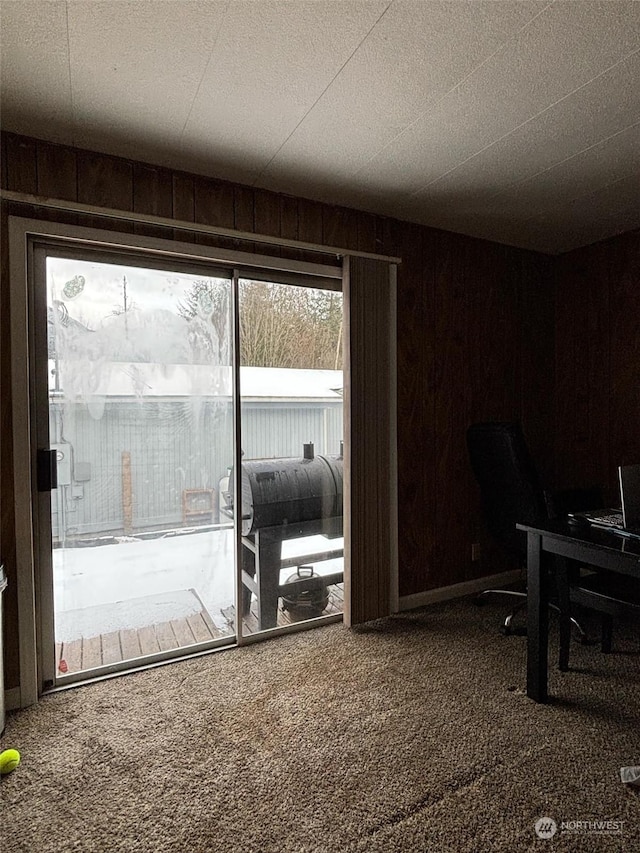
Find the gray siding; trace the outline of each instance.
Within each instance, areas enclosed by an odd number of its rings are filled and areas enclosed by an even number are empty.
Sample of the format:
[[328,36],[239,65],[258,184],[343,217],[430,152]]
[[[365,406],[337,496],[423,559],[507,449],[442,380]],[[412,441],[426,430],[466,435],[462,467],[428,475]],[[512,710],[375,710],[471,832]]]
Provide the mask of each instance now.
[[[65,441],[71,444],[74,476],[71,485],[62,485],[52,493],[53,527],[54,539],[59,541],[63,526],[68,537],[123,531],[123,450],[131,454],[133,531],[183,524],[182,497],[184,489],[213,489],[217,492],[219,482],[233,462],[233,417],[230,401],[202,401],[167,400],[154,402],[110,401],[105,404],[101,417],[93,418],[85,404],[65,403],[60,417],[51,417],[52,444]],[[242,402],[243,451],[245,459],[301,456],[303,443],[313,441],[316,453],[338,454],[342,435],[342,403],[299,403],[285,401],[270,403]],[[81,482],[78,477],[89,476]]]

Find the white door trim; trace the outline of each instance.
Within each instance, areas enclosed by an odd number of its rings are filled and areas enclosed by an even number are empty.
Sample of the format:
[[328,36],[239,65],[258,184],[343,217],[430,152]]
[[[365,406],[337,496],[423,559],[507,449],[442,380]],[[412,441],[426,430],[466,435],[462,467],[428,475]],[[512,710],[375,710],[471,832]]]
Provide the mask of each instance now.
[[32,470],[29,369],[32,354],[29,345],[27,258],[27,238],[25,230],[9,217],[11,356],[14,488],[16,556],[16,574],[18,609],[20,693],[19,697],[20,707],[26,707],[38,701],[38,686],[35,573],[32,492]]
[[[46,240],[50,238],[75,241],[106,249],[126,248],[135,251],[149,251],[169,257],[180,257],[196,263],[198,259],[210,263],[221,262],[227,265],[272,269],[324,278],[342,279],[342,268],[243,253],[163,239],[9,216],[9,252],[11,311],[12,411],[13,422],[16,562],[19,645],[19,706],[23,708],[38,702],[44,675],[50,668],[39,657],[42,653],[37,620],[42,618],[38,592],[40,580],[36,573],[38,562],[35,557],[37,542],[35,525],[37,512],[35,450],[32,422],[34,405],[31,375],[35,361],[34,333],[30,327],[29,278],[34,267],[32,238]],[[271,635],[289,632],[284,628],[274,630]],[[17,694],[12,694],[12,704],[17,700]]]

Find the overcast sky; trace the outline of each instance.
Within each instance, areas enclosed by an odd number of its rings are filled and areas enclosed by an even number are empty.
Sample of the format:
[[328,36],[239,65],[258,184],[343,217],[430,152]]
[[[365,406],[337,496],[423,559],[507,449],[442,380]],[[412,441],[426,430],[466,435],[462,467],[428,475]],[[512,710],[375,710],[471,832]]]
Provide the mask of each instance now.
[[[129,308],[149,312],[162,309],[177,313],[177,306],[195,281],[203,277],[174,272],[169,272],[109,264],[50,257],[47,259],[48,305],[54,300],[64,301],[70,316],[96,329],[106,318],[123,309],[123,276],[127,278],[127,300]],[[70,297],[64,293],[65,284],[77,276],[83,276],[85,281],[83,290],[75,296]]]

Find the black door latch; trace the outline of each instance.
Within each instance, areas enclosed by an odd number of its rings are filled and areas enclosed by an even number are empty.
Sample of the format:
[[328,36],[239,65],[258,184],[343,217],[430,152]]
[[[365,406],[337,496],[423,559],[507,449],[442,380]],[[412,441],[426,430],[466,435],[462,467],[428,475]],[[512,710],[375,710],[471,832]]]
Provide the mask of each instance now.
[[50,491],[57,488],[58,483],[57,474],[57,465],[56,450],[46,449],[40,449],[37,454],[37,483],[38,491],[43,492]]

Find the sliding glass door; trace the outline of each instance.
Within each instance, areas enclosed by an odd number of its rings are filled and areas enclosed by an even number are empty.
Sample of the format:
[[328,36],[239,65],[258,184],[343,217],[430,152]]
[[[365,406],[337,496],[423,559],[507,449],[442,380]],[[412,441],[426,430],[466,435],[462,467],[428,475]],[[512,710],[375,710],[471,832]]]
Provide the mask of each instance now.
[[240,395],[242,458],[240,556],[243,619],[241,629],[244,636],[279,627],[295,625],[343,611],[343,446],[342,295],[339,291],[246,278],[239,279]]
[[232,367],[231,278],[220,273],[199,274],[109,258],[86,251],[81,254],[40,251],[37,263],[46,283],[46,330],[48,411],[40,426],[39,447],[51,449],[58,479],[50,493],[50,562],[52,581],[56,682],[103,669],[125,667],[135,661],[168,655],[194,646],[213,645],[234,635],[222,612],[233,604],[235,587],[233,521],[220,510],[220,489],[234,460]]
[[251,639],[268,631],[286,631],[343,613],[343,516],[342,367],[343,315],[340,279],[278,273],[133,250],[109,250],[88,241],[80,246],[64,240],[42,241],[31,252],[30,324],[33,329],[32,438],[37,461],[37,528],[38,596],[42,681],[45,689]]

